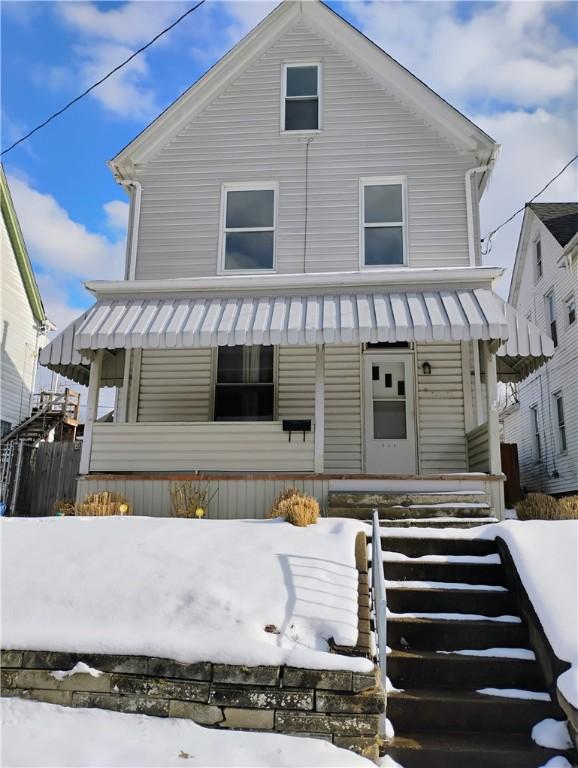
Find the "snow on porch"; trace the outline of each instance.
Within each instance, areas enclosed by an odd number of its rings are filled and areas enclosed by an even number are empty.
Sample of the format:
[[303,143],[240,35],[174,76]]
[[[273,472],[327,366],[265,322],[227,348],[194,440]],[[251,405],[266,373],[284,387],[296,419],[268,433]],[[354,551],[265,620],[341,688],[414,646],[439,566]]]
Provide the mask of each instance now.
[[355,565],[354,542],[362,524],[347,520],[323,520],[306,528],[297,528],[279,520],[204,521],[137,517],[2,519],[2,552],[5,577],[2,586],[3,618],[2,648],[160,656],[184,662],[206,661],[248,665],[288,665],[316,669],[349,669],[369,672],[373,666],[368,660],[329,653],[328,640],[332,636],[338,645],[355,645],[357,638],[357,607],[358,575]]

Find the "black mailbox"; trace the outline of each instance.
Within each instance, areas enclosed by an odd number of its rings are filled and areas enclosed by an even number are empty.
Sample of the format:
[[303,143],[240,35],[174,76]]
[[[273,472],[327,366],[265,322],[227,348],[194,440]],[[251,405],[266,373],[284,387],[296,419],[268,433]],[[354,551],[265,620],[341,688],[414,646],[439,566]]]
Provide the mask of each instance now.
[[305,441],[305,436],[306,432],[311,432],[311,420],[300,419],[286,419],[282,421],[283,431],[288,432],[289,443],[291,440],[291,436],[293,432],[301,432],[303,435],[303,441]]

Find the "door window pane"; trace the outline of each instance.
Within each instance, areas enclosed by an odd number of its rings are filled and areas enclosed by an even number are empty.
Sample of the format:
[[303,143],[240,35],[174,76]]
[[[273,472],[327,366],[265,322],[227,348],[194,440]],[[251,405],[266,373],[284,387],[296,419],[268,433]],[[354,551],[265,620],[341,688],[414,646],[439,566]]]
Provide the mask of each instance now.
[[286,87],[286,97],[313,96],[318,96],[318,70],[317,66],[310,66],[308,67],[288,67],[286,71],[287,80]]
[[267,231],[263,232],[228,232],[226,236],[225,259],[225,269],[273,269],[273,231]]
[[374,439],[407,439],[406,416],[406,404],[404,400],[394,401],[385,401],[373,400],[373,407]]
[[402,227],[372,227],[365,229],[365,264],[370,266],[403,264],[403,232]]
[[236,229],[248,229],[274,226],[274,190],[256,190],[228,191],[227,198],[226,227]]
[[403,221],[402,197],[402,185],[368,185],[364,187],[365,195],[365,223],[399,223]]

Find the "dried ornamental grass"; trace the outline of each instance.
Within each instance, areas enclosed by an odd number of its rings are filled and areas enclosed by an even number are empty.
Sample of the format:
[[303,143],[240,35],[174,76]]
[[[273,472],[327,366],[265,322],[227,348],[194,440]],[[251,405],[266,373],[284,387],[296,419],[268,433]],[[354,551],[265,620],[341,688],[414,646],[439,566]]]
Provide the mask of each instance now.
[[559,498],[559,504],[561,511],[561,517],[565,519],[578,519],[578,495],[570,496]]
[[75,515],[76,506],[74,502],[66,499],[62,499],[55,502],[53,509],[53,514],[56,516],[71,516]]
[[75,515],[80,516],[101,516],[124,515],[132,515],[132,510],[127,498],[116,492],[102,491],[87,496],[83,502],[75,505]]
[[283,492],[274,503],[273,507],[268,517],[272,518],[279,517],[283,517],[286,521],[295,526],[304,527],[316,523],[319,516],[319,505],[317,501],[314,497],[292,490]]
[[515,505],[515,509],[519,520],[558,520],[563,517],[561,508],[558,500],[551,496],[539,493],[529,493],[526,498]]

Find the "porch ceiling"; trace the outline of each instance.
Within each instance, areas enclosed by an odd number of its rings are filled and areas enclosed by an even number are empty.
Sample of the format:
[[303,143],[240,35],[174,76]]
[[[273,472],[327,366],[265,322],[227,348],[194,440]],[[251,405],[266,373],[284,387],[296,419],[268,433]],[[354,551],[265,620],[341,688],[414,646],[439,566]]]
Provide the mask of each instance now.
[[554,352],[551,340],[522,318],[499,297],[486,287],[454,290],[411,290],[391,292],[334,292],[328,295],[224,296],[211,298],[204,296],[101,299],[41,351],[40,363],[56,370],[84,366],[95,349],[129,349],[210,347],[240,345],[290,345],[345,344],[369,342],[454,342],[478,340],[504,342],[498,353],[509,370],[521,373],[520,358],[534,358],[528,365],[536,367]]

